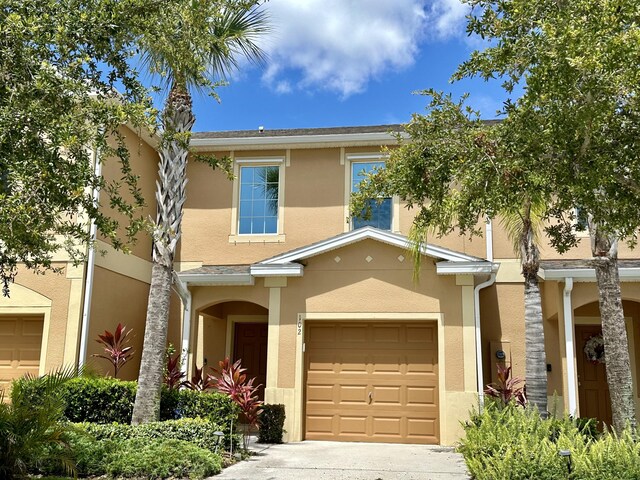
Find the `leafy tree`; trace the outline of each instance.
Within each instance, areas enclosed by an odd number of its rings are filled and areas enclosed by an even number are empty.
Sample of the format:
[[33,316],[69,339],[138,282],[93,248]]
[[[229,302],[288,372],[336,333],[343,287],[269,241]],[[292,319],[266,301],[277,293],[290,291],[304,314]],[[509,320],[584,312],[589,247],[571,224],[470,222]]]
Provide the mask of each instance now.
[[455,78],[479,75],[484,78],[502,77],[509,92],[518,84],[524,86],[524,94],[512,105],[507,105],[507,116],[536,119],[529,122],[515,121],[512,127],[520,129],[519,136],[540,147],[542,168],[553,174],[549,176],[554,194],[551,212],[558,223],[547,230],[556,247],[576,242],[572,227],[576,220],[566,213],[578,205],[587,212],[593,258],[591,262],[596,272],[603,332],[607,357],[606,369],[611,398],[614,430],[621,432],[627,422],[636,425],[628,347],[618,276],[617,247],[619,239],[635,244],[640,221],[637,197],[640,192],[640,68],[640,4],[634,0],[543,0],[535,2],[524,0],[469,0],[473,12],[469,19],[468,32],[477,34],[491,42],[491,47],[475,53],[460,66]]
[[[8,295],[19,264],[38,271],[52,269],[52,254],[65,248],[76,262],[83,259],[90,236],[88,222],[93,221],[102,235],[108,238],[115,247],[124,249],[144,224],[138,210],[143,202],[120,129],[126,122],[134,128],[149,128],[153,123],[149,100],[131,61],[135,53],[131,46],[165,3],[154,0],[0,0],[0,274],[4,295]],[[94,172],[94,161],[103,161],[119,162],[122,179],[108,183]],[[101,189],[108,209],[123,216],[125,225],[120,225],[93,201],[92,190],[96,188]]]
[[372,174],[352,197],[352,213],[366,213],[372,203],[367,199],[397,195],[417,212],[410,232],[416,261],[420,261],[420,248],[431,234],[441,236],[455,233],[472,236],[481,234],[479,226],[484,218],[502,218],[513,241],[515,250],[522,262],[522,272],[524,277],[527,398],[545,415],[547,408],[547,382],[543,322],[538,275],[540,257],[537,245],[537,233],[551,195],[545,170],[539,170],[539,152],[535,144],[523,142],[518,130],[511,128],[513,118],[502,123],[480,121],[478,113],[465,106],[465,99],[455,102],[450,97],[431,90],[422,93],[432,97],[426,115],[413,115],[411,122],[405,127],[410,139],[392,150],[384,168]]
[[[190,133],[195,120],[192,110],[191,88],[203,90],[215,97],[216,82],[230,69],[238,66],[238,57],[244,57],[253,61],[260,61],[264,55],[256,42],[267,30],[266,14],[259,8],[260,0],[178,0],[171,10],[167,9],[158,17],[156,27],[141,38],[140,45],[150,72],[163,76],[170,90],[161,116],[164,129],[160,151],[159,178],[156,195],[158,214],[154,229],[153,266],[138,387],[132,420],[134,424],[157,420],[167,335],[169,308],[173,270],[173,258],[176,246],[181,234],[181,223],[185,199],[186,171]],[[217,159],[208,159],[215,167]]]

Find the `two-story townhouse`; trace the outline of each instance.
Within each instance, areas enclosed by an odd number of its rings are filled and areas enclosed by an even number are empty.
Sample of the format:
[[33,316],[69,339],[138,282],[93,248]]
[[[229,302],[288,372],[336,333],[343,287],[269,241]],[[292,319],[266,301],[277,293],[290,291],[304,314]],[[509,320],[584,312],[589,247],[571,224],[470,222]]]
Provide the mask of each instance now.
[[[485,235],[472,241],[456,235],[435,239],[423,249],[419,281],[413,279],[413,261],[406,249],[413,215],[396,198],[382,199],[368,222],[348,218],[348,199],[361,174],[385,162],[380,147],[396,144],[390,131],[400,131],[398,124],[389,126],[196,133],[191,140],[194,150],[233,157],[235,181],[201,163],[190,162],[182,239],[175,259],[178,278],[170,325],[170,341],[188,351],[187,371],[203,365],[214,366],[224,357],[240,360],[264,387],[264,400],[286,405],[288,440],[317,439],[452,444],[461,434],[460,422],[477,402],[479,389],[496,378],[496,362],[511,364],[516,375],[524,376],[524,315],[522,275],[512,245],[498,221],[484,225]],[[21,320],[37,333],[31,340],[42,372],[62,363],[86,360],[99,346],[83,355],[80,342],[122,321],[136,330],[137,350],[141,345],[148,288],[150,243],[144,239],[131,258],[111,251],[72,278],[20,274],[11,299],[0,301],[0,352],[13,352],[0,357],[6,377],[20,372],[5,369],[22,351],[12,347],[24,341],[8,326],[17,314],[40,315],[40,323]],[[610,419],[604,365],[590,363],[583,352],[585,342],[600,330],[595,274],[583,260],[591,255],[587,240],[563,257],[544,246],[541,280],[550,401],[574,414]],[[621,277],[635,384],[640,347],[640,266],[632,251],[621,248]],[[157,157],[150,142],[141,141],[131,132],[132,148],[136,148],[147,199],[151,199]],[[93,295],[88,296],[84,287],[89,271],[94,271]],[[135,378],[137,363],[131,363],[123,376]],[[90,315],[82,317],[83,304]]]

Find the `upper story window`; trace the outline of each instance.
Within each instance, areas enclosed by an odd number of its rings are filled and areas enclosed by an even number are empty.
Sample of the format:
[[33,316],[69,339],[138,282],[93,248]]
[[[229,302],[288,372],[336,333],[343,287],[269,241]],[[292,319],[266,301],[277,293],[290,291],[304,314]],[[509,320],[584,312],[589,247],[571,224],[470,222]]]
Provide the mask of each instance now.
[[[369,219],[365,219],[356,217],[352,218],[352,225],[354,229],[370,226],[385,230],[391,230],[392,226],[392,199],[388,197],[381,200],[380,204],[378,199],[370,199],[371,215]],[[364,179],[366,175],[377,169],[384,167],[384,161],[375,161],[357,162],[353,161],[351,164],[351,192],[357,192],[359,183]]]
[[280,167],[276,165],[242,165],[239,174],[240,185],[238,219],[238,234],[266,235],[278,233],[280,174]]

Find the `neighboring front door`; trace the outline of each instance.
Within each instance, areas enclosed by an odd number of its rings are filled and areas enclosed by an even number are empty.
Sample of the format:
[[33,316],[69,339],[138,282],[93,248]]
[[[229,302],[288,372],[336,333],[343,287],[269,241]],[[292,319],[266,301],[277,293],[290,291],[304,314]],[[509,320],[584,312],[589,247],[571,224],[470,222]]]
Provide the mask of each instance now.
[[241,360],[241,366],[246,369],[247,379],[256,378],[254,385],[259,385],[258,394],[260,400],[264,400],[264,390],[266,382],[267,342],[268,323],[235,323],[234,347],[233,352],[233,361]]
[[[602,334],[601,325],[576,325],[576,347],[579,402],[580,417],[587,418],[595,418],[610,426],[612,422],[611,405],[604,363],[591,363],[584,352],[584,348],[586,343],[592,336]],[[602,428],[601,423],[598,427]]]

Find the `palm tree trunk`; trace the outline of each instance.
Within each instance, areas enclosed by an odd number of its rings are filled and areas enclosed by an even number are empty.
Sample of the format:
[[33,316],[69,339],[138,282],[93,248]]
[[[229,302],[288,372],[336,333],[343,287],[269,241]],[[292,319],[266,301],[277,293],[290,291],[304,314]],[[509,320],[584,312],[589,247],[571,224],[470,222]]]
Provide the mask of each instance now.
[[525,359],[526,394],[529,402],[536,407],[542,416],[547,417],[547,383],[546,356],[541,298],[538,277],[540,255],[535,241],[534,230],[528,214],[523,220],[523,233],[520,247],[521,251],[522,271],[525,280],[524,291],[525,315]]
[[167,100],[163,114],[165,130],[163,135],[156,195],[158,212],[154,233],[153,265],[138,386],[131,423],[136,424],[159,420],[160,399],[167,337],[174,251],[181,234],[181,224],[184,203],[186,199],[186,170],[188,151],[189,133],[195,120],[193,115],[191,98],[186,88],[174,83]]
[[167,337],[172,269],[157,262],[153,264],[145,331],[140,370],[138,378],[138,386],[132,419],[132,425],[159,420],[160,402],[160,397],[165,359],[165,354]]
[[628,424],[635,428],[636,424],[633,391],[627,335],[622,304],[617,257],[617,238],[601,234],[597,226],[589,226],[592,239],[593,262],[595,269],[599,295],[599,303],[604,343],[606,375],[610,393],[613,425],[614,430],[619,434]]

